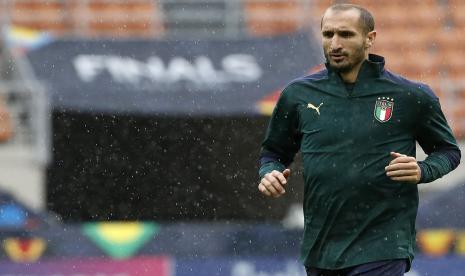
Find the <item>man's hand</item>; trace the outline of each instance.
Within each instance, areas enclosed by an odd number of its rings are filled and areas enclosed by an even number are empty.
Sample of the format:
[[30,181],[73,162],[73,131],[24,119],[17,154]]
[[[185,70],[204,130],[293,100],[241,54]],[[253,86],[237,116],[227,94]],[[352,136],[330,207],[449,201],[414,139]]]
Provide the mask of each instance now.
[[415,158],[413,157],[402,154],[395,152],[390,153],[394,159],[390,162],[388,166],[385,167],[386,175],[395,181],[407,182],[415,184],[419,183],[421,176],[421,170]]
[[258,186],[259,191],[265,195],[277,198],[278,197],[285,193],[284,187],[287,183],[287,180],[290,175],[290,169],[285,169],[282,173],[276,170],[266,174],[261,180],[260,184]]

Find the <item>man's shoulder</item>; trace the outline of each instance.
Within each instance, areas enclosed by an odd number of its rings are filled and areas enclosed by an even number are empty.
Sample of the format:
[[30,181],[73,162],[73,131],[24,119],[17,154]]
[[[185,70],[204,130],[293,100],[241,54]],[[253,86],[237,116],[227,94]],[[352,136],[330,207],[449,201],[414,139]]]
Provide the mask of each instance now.
[[289,83],[289,85],[296,84],[309,83],[323,80],[328,78],[328,70],[323,66],[317,66],[319,67],[323,67],[316,71],[315,71],[308,75],[295,79]]
[[311,85],[328,78],[328,72],[326,68],[323,68],[319,70],[311,73],[311,74],[297,78],[289,82],[285,87],[284,91],[288,90],[294,90],[295,88],[299,88]]
[[428,84],[421,82],[413,80],[408,79],[405,77],[401,75],[388,70],[384,70],[382,76],[382,78],[393,83],[416,93],[421,96],[424,96],[431,99],[438,99],[438,98]]

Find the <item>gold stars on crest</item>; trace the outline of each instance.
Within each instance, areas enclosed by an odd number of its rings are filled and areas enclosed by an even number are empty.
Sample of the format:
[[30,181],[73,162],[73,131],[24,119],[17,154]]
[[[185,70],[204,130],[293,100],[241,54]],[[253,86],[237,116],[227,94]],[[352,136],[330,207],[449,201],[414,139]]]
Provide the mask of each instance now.
[[394,100],[393,98],[385,97],[379,97],[376,99],[381,100],[395,101]]

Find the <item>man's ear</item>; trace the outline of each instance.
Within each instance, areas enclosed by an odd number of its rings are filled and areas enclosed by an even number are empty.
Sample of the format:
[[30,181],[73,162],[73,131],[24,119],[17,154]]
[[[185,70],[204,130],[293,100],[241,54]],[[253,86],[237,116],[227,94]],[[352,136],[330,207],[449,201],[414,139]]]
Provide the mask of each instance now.
[[368,33],[366,37],[366,47],[369,48],[373,46],[371,45],[373,45],[376,38],[376,31],[372,31]]

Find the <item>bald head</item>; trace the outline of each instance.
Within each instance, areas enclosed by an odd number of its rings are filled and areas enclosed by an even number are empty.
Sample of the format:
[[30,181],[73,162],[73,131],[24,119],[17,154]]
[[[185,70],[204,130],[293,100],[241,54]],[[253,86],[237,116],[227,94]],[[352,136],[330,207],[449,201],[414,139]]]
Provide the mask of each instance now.
[[321,20],[321,27],[323,26],[323,22],[326,14],[329,13],[333,13],[352,10],[356,11],[358,13],[359,17],[358,19],[361,30],[366,34],[374,30],[374,19],[372,15],[369,11],[362,7],[357,5],[351,4],[337,4],[330,6],[325,12]]

